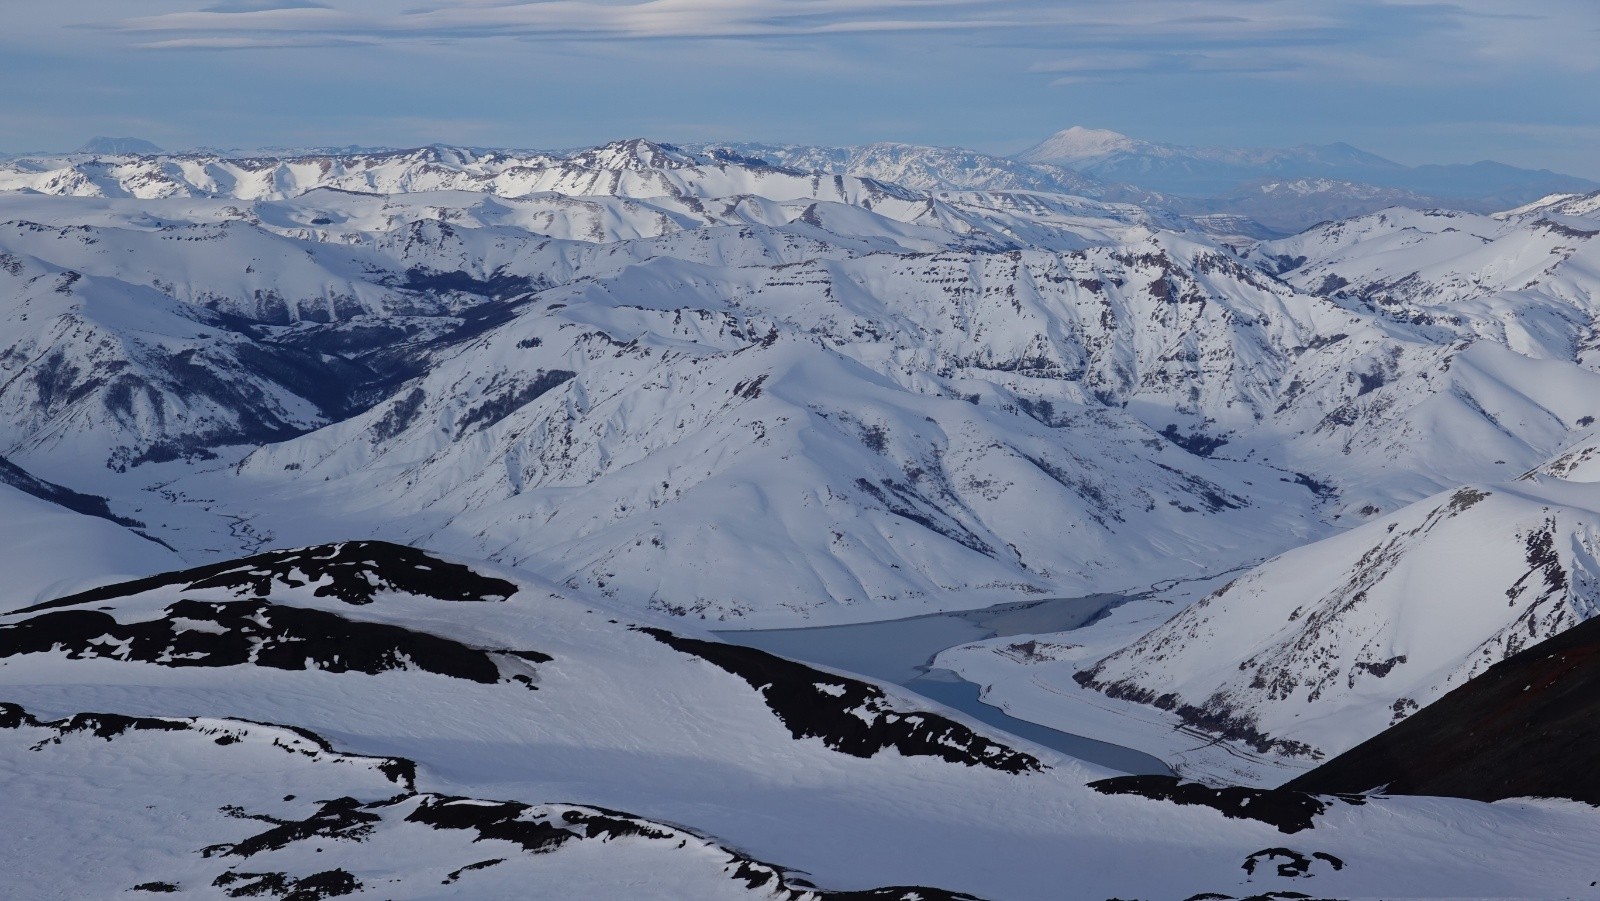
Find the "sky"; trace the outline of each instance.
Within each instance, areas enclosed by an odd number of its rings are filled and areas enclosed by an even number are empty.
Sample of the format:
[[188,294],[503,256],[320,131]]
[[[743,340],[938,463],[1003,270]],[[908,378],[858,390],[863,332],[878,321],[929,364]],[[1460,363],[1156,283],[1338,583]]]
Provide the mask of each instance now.
[[565,148],[639,136],[666,141],[753,141],[836,144],[889,140],[1015,153],[1070,125],[1106,128],[1149,140],[1195,145],[1277,146],[1344,141],[1405,163],[1497,161],[1600,178],[1600,2],[1589,0],[817,0],[0,0],[0,151],[70,150],[94,135],[139,136],[167,148],[454,144],[527,148]]

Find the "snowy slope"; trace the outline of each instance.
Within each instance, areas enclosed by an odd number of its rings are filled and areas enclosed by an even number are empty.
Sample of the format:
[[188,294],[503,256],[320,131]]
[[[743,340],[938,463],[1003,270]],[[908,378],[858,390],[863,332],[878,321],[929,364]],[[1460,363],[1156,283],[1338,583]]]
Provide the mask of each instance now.
[[1151,633],[1080,674],[1079,681],[1115,697],[1126,697],[1175,711],[1192,725],[1265,751],[1316,758],[1345,750],[1414,712],[1502,659],[1600,612],[1600,494],[1593,485],[1546,480],[1461,488],[1266,562],[1185,610]]
[[0,550],[0,570],[4,571],[7,596],[12,604],[60,596],[92,585],[169,569],[180,562],[178,556],[167,548],[132,531],[130,527],[61,506],[8,483],[8,466],[0,459]]
[[262,344],[210,312],[175,301],[155,290],[52,265],[30,257],[0,253],[0,314],[8,324],[0,348],[5,374],[0,380],[0,448],[23,465],[48,456],[57,470],[78,466],[119,468],[145,461],[204,454],[209,445],[275,439],[322,424],[345,407],[344,392],[361,380],[359,369],[315,354]]
[[[250,887],[271,898],[330,883],[405,897],[552,891],[586,884],[594,897],[658,896],[666,884],[708,898],[777,886],[769,861],[830,890],[920,884],[992,898],[1058,898],[1065,883],[1086,897],[1182,897],[1308,888],[1342,897],[1561,896],[1586,885],[1600,834],[1588,809],[1548,802],[1492,805],[1434,799],[1351,801],[1187,787],[1181,804],[1163,800],[1164,783],[1084,783],[1110,774],[1037,748],[1010,748],[891,691],[705,639],[658,629],[504,573],[368,543],[271,554],[103,590],[0,620],[0,685],[17,706],[3,708],[1,764],[29,802],[6,809],[46,812],[31,828],[5,830],[10,843],[30,834],[29,863],[0,877],[11,890],[86,893],[166,882],[193,894]],[[92,867],[66,867],[63,855],[103,848]]]
[[1600,219],[1547,215],[1537,210],[1510,217],[1486,217],[1454,212],[1398,209],[1315,228],[1295,237],[1261,245],[1253,253],[1299,287],[1319,293],[1350,298],[1386,318],[1471,332],[1526,355],[1582,362],[1586,367],[1595,342],[1595,288],[1600,282],[1600,244],[1592,240],[1600,231]]
[[[15,897],[112,897],[127,892],[193,897],[329,898],[376,891],[389,898],[508,897],[534,886],[542,894],[624,899],[652,892],[695,898],[770,898],[781,892],[797,901],[824,901],[837,895],[801,888],[788,874],[688,831],[614,811],[563,804],[528,805],[417,792],[411,760],[342,754],[309,730],[218,718],[155,718],[86,713],[44,722],[13,704],[0,707],[0,766],[13,790],[0,843],[12,864],[0,880]],[[950,892],[882,889],[874,898],[955,899]],[[60,854],[68,849],[93,849],[96,865],[66,868]]]
[[[285,506],[298,518],[323,495],[321,517],[475,555],[488,555],[639,604],[715,616],[870,618],[897,604],[915,610],[1135,581],[1152,566],[1195,568],[1220,555],[1247,559],[1321,528],[1304,517],[1315,495],[1268,465],[1207,460],[1160,436],[1173,406],[1223,410],[1247,424],[1265,415],[1293,354],[1320,332],[1359,326],[1335,305],[1301,300],[1204,246],[1153,235],[1132,249],[1078,254],[893,256],[727,272],[659,260],[617,275],[540,293],[500,325],[370,411],[303,439],[260,449],[232,475],[194,483],[205,496],[249,496],[267,532],[297,534],[271,510]],[[752,574],[767,575],[765,597],[749,597]]]
[[[564,584],[647,607],[768,623],[817,617],[840,620],[1137,585],[1250,561],[1459,484],[1513,477],[1573,443],[1599,382],[1563,351],[1584,314],[1578,289],[1548,297],[1552,326],[1515,330],[1519,316],[1403,316],[1314,284],[1281,261],[1302,244],[1257,248],[1247,257],[1160,211],[1046,193],[963,191],[930,197],[851,175],[806,175],[737,157],[635,141],[538,158],[443,150],[273,161],[307,177],[276,192],[206,194],[199,182],[164,199],[0,194],[0,247],[13,262],[16,376],[0,392],[7,452],[51,479],[177,512],[156,518],[165,540],[189,553],[378,534],[525,566]],[[1379,217],[1325,231],[1327,254],[1346,248],[1362,260],[1390,227]],[[98,299],[62,309],[45,274],[82,273],[66,290]],[[333,187],[353,171],[388,174],[369,185],[407,193],[353,193]],[[141,466],[216,456],[239,469]],[[1446,217],[1415,215],[1440,240],[1458,241]],[[498,179],[512,171],[540,192],[508,197]],[[776,576],[766,598],[749,594],[755,572]],[[454,191],[445,170],[478,179]],[[1484,230],[1521,227],[1475,217]]]

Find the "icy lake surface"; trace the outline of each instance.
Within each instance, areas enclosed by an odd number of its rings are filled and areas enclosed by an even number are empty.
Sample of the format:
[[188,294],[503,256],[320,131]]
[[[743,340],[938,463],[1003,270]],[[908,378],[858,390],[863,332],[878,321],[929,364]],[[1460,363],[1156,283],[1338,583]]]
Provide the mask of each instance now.
[[716,633],[724,640],[795,659],[897,684],[1003,731],[1085,761],[1134,774],[1172,774],[1172,770],[1158,758],[1134,749],[1061,731],[1009,715],[979,699],[980,686],[962,679],[951,671],[930,667],[934,657],[947,648],[995,637],[1068,631],[1084,627],[1129,597],[1103,594],[1077,598],[1059,598],[859,624],[793,629],[726,631]]

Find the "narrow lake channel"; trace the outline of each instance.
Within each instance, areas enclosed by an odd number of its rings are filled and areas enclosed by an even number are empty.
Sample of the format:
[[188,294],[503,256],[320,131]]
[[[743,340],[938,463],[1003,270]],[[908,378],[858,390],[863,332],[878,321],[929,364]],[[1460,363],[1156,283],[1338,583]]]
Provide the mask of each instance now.
[[1132,774],[1172,774],[1172,770],[1156,757],[1134,749],[1069,733],[1017,718],[979,700],[979,687],[948,670],[931,667],[935,655],[948,648],[988,638],[1073,630],[1090,624],[1129,597],[1104,594],[1091,596],[1012,603],[976,610],[921,615],[903,619],[847,625],[771,630],[719,631],[718,635],[726,641],[892,683],[964,713],[995,728],[1078,759]]

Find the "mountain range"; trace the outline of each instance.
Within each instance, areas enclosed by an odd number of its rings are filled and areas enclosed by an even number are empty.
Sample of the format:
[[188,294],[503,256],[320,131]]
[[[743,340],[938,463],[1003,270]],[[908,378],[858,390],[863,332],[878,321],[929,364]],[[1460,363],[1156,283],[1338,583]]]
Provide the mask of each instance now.
[[[1522,671],[1600,612],[1599,191],[1575,188],[1485,211],[1435,208],[1435,196],[1338,180],[1386,162],[1346,147],[1275,152],[1189,151],[1074,129],[1016,160],[920,146],[671,145],[637,139],[553,153],[429,147],[249,155],[91,152],[0,162],[0,561],[12,577],[0,606],[0,764],[18,790],[3,843],[29,866],[0,877],[17,896],[146,892],[279,897],[494,895],[533,885],[548,893],[631,898],[649,883],[692,897],[942,898],[1129,897],[1425,897],[1578,897],[1588,890],[1600,819],[1572,801],[1489,801],[1467,781],[1389,773],[1430,717],[1459,732]],[[919,673],[1051,731],[1153,754],[1173,775],[1127,775],[945,706],[925,690],[755,650],[723,632],[807,629],[918,649]],[[1349,214],[1296,232],[1167,187],[1130,186],[1137,156],[1205,178],[1248,169],[1286,179],[1270,196],[1301,217],[1344,203]],[[1574,700],[1541,684],[1531,716],[1569,716]],[[1589,801],[1540,762],[1539,795]],[[1355,794],[1389,786],[1436,786],[1441,799]],[[1053,617],[1053,603],[1102,597],[1094,616]],[[108,863],[74,874],[62,855],[88,845]],[[1509,765],[1453,751],[1470,774]],[[984,608],[979,628],[934,615]]]

